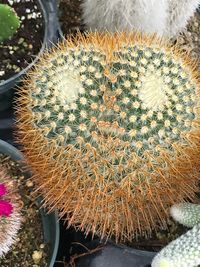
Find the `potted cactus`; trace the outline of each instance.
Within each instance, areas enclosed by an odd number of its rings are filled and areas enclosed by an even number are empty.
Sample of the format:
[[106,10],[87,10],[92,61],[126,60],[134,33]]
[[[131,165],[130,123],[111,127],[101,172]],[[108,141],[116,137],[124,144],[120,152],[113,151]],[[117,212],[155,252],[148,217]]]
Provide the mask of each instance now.
[[32,182],[28,173],[23,171],[24,167],[18,162],[23,160],[22,154],[15,148],[4,141],[0,140],[0,164],[1,168],[0,177],[0,223],[1,227],[0,250],[0,265],[6,267],[12,266],[19,267],[24,266],[53,267],[55,262],[59,241],[59,225],[55,213],[47,214],[44,209],[39,211],[39,207],[41,206],[40,200],[36,201],[32,194]]
[[189,54],[184,54],[179,49],[154,36],[131,33],[119,33],[113,34],[96,32],[72,37],[61,44],[55,49],[46,53],[27,77],[24,87],[19,90],[20,95],[17,102],[17,116],[18,140],[22,145],[27,162],[33,171],[37,190],[45,197],[45,206],[50,210],[58,209],[68,225],[84,231],[86,235],[91,233],[105,239],[112,238],[118,243],[131,241],[139,236],[149,236],[155,230],[167,227],[168,213],[170,206],[187,198],[194,202],[198,191],[200,150],[199,143],[199,85],[198,74],[195,70],[196,66]]
[[153,260],[152,267],[160,267],[164,266],[169,267],[173,266],[180,267],[186,266],[195,267],[199,266],[200,262],[199,250],[200,248],[200,240],[199,236],[200,228],[200,205],[196,204],[186,203],[183,203],[175,205],[171,208],[171,214],[174,219],[185,226],[194,228],[188,232],[172,242],[159,252]]
[[159,35],[165,35],[169,37],[174,37],[186,27],[188,21],[200,4],[200,0],[194,0],[190,1],[186,0],[149,0],[135,1],[129,0],[121,1],[109,0],[111,1],[102,0],[104,1],[92,0],[84,0],[82,5],[83,11],[83,19],[85,24],[88,28],[93,30],[124,31],[138,30],[143,32],[156,33]]
[[20,26],[20,22],[19,18],[15,12],[15,10],[9,6],[5,4],[0,4],[0,42],[2,43],[4,40],[9,39],[12,37],[19,27]]
[[[99,1],[97,0],[76,0],[78,1],[70,0],[59,0],[59,12],[61,27],[64,34],[77,31],[77,28],[81,30],[85,28],[88,29],[102,31],[106,30],[114,32],[115,31],[132,31],[134,30],[151,33],[158,33],[160,36],[165,35],[168,37],[177,37],[179,33],[186,29],[189,19],[192,17],[200,2],[199,0],[172,0],[174,1],[168,0],[139,0],[135,1],[131,0],[112,0],[108,1],[104,0]],[[62,31],[60,29],[61,34],[62,36]]]
[[14,93],[13,88],[18,80],[19,81],[27,70],[34,64],[38,58],[38,54],[42,53],[45,47],[55,40],[57,38],[54,24],[55,20],[55,12],[52,11],[51,6],[52,0],[46,0],[48,1],[40,0],[35,1],[33,0],[25,0],[15,1],[2,0],[0,7],[0,56],[1,60],[0,65],[0,110],[2,111],[7,109],[11,106]]
[[0,165],[1,170],[0,171],[0,237],[0,258],[6,254],[9,250],[11,246],[17,238],[17,234],[20,228],[22,219],[21,211],[22,207],[20,196],[16,189],[17,188],[15,183],[13,179],[7,174],[2,165]]

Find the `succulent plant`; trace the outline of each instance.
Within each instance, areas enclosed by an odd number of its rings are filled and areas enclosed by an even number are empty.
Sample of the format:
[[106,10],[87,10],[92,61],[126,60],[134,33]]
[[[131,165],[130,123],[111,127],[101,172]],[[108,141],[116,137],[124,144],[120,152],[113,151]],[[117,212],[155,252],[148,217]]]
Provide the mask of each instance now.
[[151,267],[196,267],[200,265],[200,222],[199,224],[200,218],[200,205],[196,204],[188,203],[175,204],[177,205],[172,206],[171,210],[171,214],[174,219],[180,223],[184,225],[189,227],[193,227],[193,229],[188,231],[188,232],[170,243],[159,252],[153,260]]
[[187,203],[182,203],[174,205],[173,205],[170,211],[171,214],[174,220],[188,227],[192,227],[198,224],[200,224],[200,206],[199,204]]
[[199,266],[200,262],[200,224],[193,226],[193,229],[190,230],[185,234],[170,243],[159,252],[154,259],[151,266],[154,267],[195,267]]
[[102,237],[115,235],[116,241],[131,239],[138,235],[149,235],[153,229],[166,226],[166,219],[171,205],[186,198],[193,200],[198,189],[200,149],[199,138],[200,134],[199,103],[199,85],[198,74],[189,54],[184,54],[177,48],[154,36],[122,33],[113,34],[89,33],[85,35],[78,34],[46,53],[28,76],[16,102],[16,110],[18,133],[18,139],[21,143],[28,163],[32,167],[37,188],[44,196],[46,206],[50,209],[60,209],[60,216],[68,220],[68,225],[72,225],[88,233],[91,231],[98,234]]
[[82,5],[83,11],[83,20],[85,25],[90,29],[95,30],[121,31],[129,31],[136,30],[149,33],[156,33],[159,35],[165,35],[171,37],[173,37],[185,28],[189,19],[194,13],[200,3],[200,0],[109,0],[111,1],[103,0],[100,1],[96,0],[84,0]]
[[189,20],[193,15],[195,11],[198,7],[200,4],[200,0],[170,0],[169,3],[167,21],[167,25],[165,33],[166,34],[169,36],[174,36],[185,29]]
[[167,18],[167,0],[161,0],[156,1],[148,0],[112,0],[108,1],[104,0],[103,1],[93,0],[84,0],[82,5],[83,11],[83,19],[84,23],[89,29],[101,31],[106,30],[114,32],[115,31],[126,31],[136,30],[151,33],[155,33],[162,35],[165,29]]
[[5,39],[10,39],[20,26],[20,20],[15,11],[13,8],[6,4],[0,4],[0,42],[7,40]]
[[16,190],[16,186],[13,180],[6,173],[1,166],[0,177],[0,257],[1,257],[6,253],[8,252],[11,246],[15,241],[17,236],[17,234],[20,228],[22,219],[21,214],[21,206],[22,208],[20,197]]

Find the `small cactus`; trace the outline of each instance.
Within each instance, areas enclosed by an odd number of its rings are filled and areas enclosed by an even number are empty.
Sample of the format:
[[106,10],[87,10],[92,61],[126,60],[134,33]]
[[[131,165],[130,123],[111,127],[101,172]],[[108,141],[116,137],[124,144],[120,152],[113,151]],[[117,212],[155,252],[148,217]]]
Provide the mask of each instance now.
[[190,227],[194,226],[192,230],[190,230],[185,234],[170,243],[160,251],[152,261],[152,267],[196,267],[200,265],[200,205],[188,203],[175,204],[177,205],[172,206],[171,210],[171,214],[174,219],[180,223],[186,226]]
[[101,30],[116,31],[128,31],[135,30],[150,33],[156,33],[161,36],[165,35],[169,37],[173,37],[185,28],[190,18],[194,13],[200,3],[200,0],[108,0],[110,1],[104,0],[99,1],[97,0],[84,0],[82,5],[83,11],[83,20],[85,24],[89,29],[103,31]]
[[47,52],[27,77],[24,88],[19,91],[20,96],[17,101],[17,123],[19,140],[23,145],[26,157],[35,174],[34,178],[38,188],[45,198],[45,203],[50,209],[59,208],[61,217],[65,217],[69,224],[86,231],[99,234],[101,237],[115,235],[117,241],[131,239],[135,236],[150,234],[153,229],[166,226],[167,212],[171,205],[186,198],[194,199],[198,190],[200,150],[199,139],[200,135],[199,104],[199,87],[198,74],[189,54],[182,54],[177,47],[172,47],[157,37],[147,35],[118,33],[114,34],[87,33],[67,40],[51,51]]
[[199,204],[185,203],[181,203],[179,204],[173,205],[170,211],[171,215],[175,221],[176,221],[188,227],[192,227],[198,224],[200,224],[200,206]]
[[177,239],[168,244],[165,248],[160,251],[153,260],[151,266],[154,267],[196,267],[200,265],[200,224],[193,226],[193,229],[188,231],[188,232]]
[[0,42],[2,42],[6,40],[11,38],[20,26],[20,20],[16,13],[14,9],[9,6],[5,4],[0,4]]
[[21,224],[21,215],[20,211],[21,211],[20,197],[16,191],[16,186],[12,179],[4,172],[6,171],[1,170],[0,173],[0,257],[1,257],[8,252],[11,246],[15,241]]

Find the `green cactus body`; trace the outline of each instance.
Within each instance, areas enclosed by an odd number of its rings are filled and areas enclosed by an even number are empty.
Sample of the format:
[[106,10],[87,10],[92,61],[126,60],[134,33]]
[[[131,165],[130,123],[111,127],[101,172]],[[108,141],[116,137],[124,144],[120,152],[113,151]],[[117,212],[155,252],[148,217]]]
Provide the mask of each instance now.
[[67,217],[69,225],[72,224],[82,229],[105,236],[115,235],[117,240],[132,239],[134,235],[150,233],[153,228],[166,225],[167,209],[178,200],[188,197],[192,199],[195,195],[198,163],[199,159],[199,144],[197,140],[200,133],[197,105],[199,106],[197,74],[189,56],[181,54],[178,50],[151,36],[142,36],[135,34],[127,35],[123,33],[114,35],[94,33],[68,40],[50,53],[48,52],[41,61],[29,75],[25,87],[20,92],[17,108],[19,139],[23,144],[27,159],[36,174],[35,179],[46,200],[46,205],[52,209],[56,207],[61,210],[60,216]]
[[0,4],[0,42],[2,42],[8,39],[10,39],[20,26],[20,22],[19,18],[13,8],[5,4]]
[[190,227],[192,227],[198,224],[200,224],[200,206],[199,204],[185,203],[181,203],[173,206],[172,207],[170,211],[171,215],[172,215],[173,219],[177,221],[185,226]]
[[200,265],[200,224],[199,224],[193,227],[193,229],[188,231],[188,232],[177,239],[173,241],[158,253],[152,262],[152,267],[196,267]]

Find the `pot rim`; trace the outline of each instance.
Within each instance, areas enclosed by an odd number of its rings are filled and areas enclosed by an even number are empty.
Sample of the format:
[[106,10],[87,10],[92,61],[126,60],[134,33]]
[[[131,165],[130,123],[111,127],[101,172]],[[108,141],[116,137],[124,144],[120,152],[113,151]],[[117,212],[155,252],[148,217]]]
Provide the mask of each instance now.
[[[49,256],[50,256],[49,266],[47,267],[53,267],[55,262],[58,250],[59,243],[59,239],[60,233],[58,217],[57,213],[56,213],[47,214],[47,216],[55,217],[53,219],[55,226],[55,241],[52,246],[51,252]],[[16,148],[10,144],[0,139],[0,153],[4,154],[8,156],[11,156],[12,159],[16,161],[23,161],[24,159],[24,157],[22,153]],[[42,218],[43,226],[44,239],[49,239],[49,237],[45,235],[44,226],[45,228],[45,222],[47,219],[45,215],[44,217],[44,210],[43,208],[40,212]]]
[[19,73],[16,74],[4,81],[0,82],[0,93],[3,93],[9,90],[9,88],[8,84],[11,83],[13,84],[32,67],[36,62],[44,51],[45,48],[48,40],[48,19],[47,12],[43,3],[42,0],[37,0],[40,6],[42,12],[43,18],[44,30],[44,34],[43,38],[42,45],[39,52],[35,57],[30,64],[28,64],[26,68],[22,69]]

